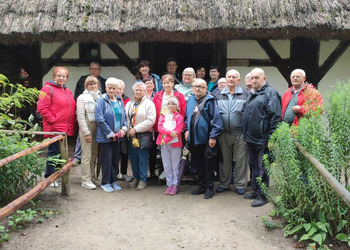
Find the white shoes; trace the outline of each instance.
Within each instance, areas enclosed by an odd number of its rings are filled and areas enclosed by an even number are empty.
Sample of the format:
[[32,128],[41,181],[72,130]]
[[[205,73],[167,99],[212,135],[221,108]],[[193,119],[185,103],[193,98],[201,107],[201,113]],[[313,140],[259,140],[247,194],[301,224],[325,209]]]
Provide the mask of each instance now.
[[90,190],[96,189],[96,185],[94,184],[90,181],[83,181],[81,185],[81,186]]
[[165,181],[166,175],[165,177],[165,172],[163,171],[158,178],[158,179],[163,181],[164,179]]
[[55,181],[49,185],[51,186],[50,187],[58,188],[56,187],[58,187],[58,183]]

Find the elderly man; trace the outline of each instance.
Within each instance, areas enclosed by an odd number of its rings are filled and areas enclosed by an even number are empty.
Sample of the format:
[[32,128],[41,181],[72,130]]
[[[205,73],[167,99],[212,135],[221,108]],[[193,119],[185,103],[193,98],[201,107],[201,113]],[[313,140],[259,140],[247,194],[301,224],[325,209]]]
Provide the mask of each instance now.
[[197,79],[193,84],[193,89],[194,95],[189,98],[186,106],[185,123],[185,139],[189,141],[190,149],[198,175],[199,187],[190,194],[195,195],[204,194],[204,199],[211,199],[214,195],[214,169],[215,161],[218,151],[219,150],[215,147],[217,139],[222,132],[223,126],[215,97],[207,92],[207,86],[205,80],[201,79]]
[[268,85],[264,71],[260,68],[256,68],[251,71],[250,77],[254,92],[249,97],[243,112],[242,122],[243,138],[246,143],[249,159],[249,164],[252,170],[252,192],[244,196],[245,199],[255,199],[251,204],[252,207],[259,207],[264,205],[268,202],[258,183],[257,178],[261,178],[261,182],[266,184],[267,188],[269,184],[269,178],[265,170],[263,159],[263,155],[268,153],[268,141],[271,135],[276,129],[278,123],[282,121],[281,114],[281,96],[277,91]]
[[[96,62],[91,62],[89,68],[89,70],[90,74],[82,76],[81,76],[76,85],[74,96],[75,100],[84,92],[85,88],[85,81],[87,77],[91,75],[95,77],[99,80],[99,89],[102,94],[106,92],[105,87],[105,83],[106,79],[100,76],[100,74],[102,71],[100,63]],[[74,154],[73,165],[75,166],[81,163],[81,148],[80,139],[78,135],[76,142],[76,145]],[[93,181],[98,184],[99,184],[99,182],[95,180]]]
[[176,85],[175,84],[175,89],[176,89],[181,93],[184,95],[186,102],[187,102],[190,96],[194,94],[193,93],[192,84],[195,78],[195,72],[193,68],[189,67],[187,68],[185,68],[182,74],[182,77],[183,79],[180,84]]
[[167,71],[163,73],[163,75],[168,74],[170,74],[174,76],[174,81],[175,85],[180,84],[181,82],[181,77],[179,73],[177,71],[178,65],[176,59],[172,57],[171,57],[167,59],[167,62],[166,67]]
[[90,74],[82,76],[81,76],[76,85],[76,86],[74,94],[74,98],[77,99],[79,95],[83,93],[85,89],[85,85],[84,84],[87,77],[91,75],[95,77],[99,80],[99,89],[102,94],[105,93],[106,93],[105,87],[105,83],[106,79],[100,76],[100,74],[102,71],[102,69],[100,63],[96,62],[91,62],[89,68],[89,70]]
[[250,73],[249,73],[245,76],[245,80],[246,90],[250,93],[251,93],[252,87],[250,77]]
[[217,193],[221,193],[229,189],[231,183],[232,173],[232,159],[235,158],[236,166],[236,171],[234,180],[234,184],[236,189],[236,193],[240,195],[244,195],[247,184],[248,174],[248,159],[246,150],[246,146],[243,139],[242,128],[242,110],[249,96],[248,92],[239,86],[240,79],[240,75],[238,71],[234,69],[227,71],[226,77],[227,87],[220,91],[217,91],[215,95],[217,99],[224,130],[219,139],[219,144],[222,152],[223,160],[223,164],[221,164],[219,174],[220,184],[216,191]]
[[322,107],[323,103],[322,97],[320,93],[315,89],[313,85],[305,82],[306,78],[305,70],[300,69],[295,69],[291,74],[290,78],[292,85],[283,95],[282,100],[282,119],[286,122],[293,125],[297,126],[299,119],[305,115],[310,109],[314,110],[318,107]]

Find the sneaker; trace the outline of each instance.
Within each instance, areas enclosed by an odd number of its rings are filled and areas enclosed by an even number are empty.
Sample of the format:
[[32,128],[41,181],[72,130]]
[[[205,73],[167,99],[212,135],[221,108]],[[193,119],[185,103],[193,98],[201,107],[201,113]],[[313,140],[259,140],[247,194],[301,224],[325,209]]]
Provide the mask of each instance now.
[[146,188],[147,184],[146,182],[140,181],[139,180],[138,186],[136,188],[137,191],[140,191]]
[[244,188],[236,188],[236,193],[239,195],[244,195],[245,193],[246,192]]
[[166,190],[165,191],[165,195],[169,195],[171,192],[173,187],[172,186],[168,186]]
[[249,193],[245,195],[244,194],[244,199],[253,199],[253,200],[257,198],[257,196],[256,192],[252,191],[254,192]]
[[127,182],[129,182],[133,179],[127,175],[122,175],[122,178]]
[[58,183],[55,181],[49,185],[51,186],[50,187],[58,188],[56,187],[58,187]]
[[226,188],[219,186],[216,190],[217,193],[222,193],[229,190],[230,189]]
[[106,192],[113,192],[114,190],[110,184],[108,183],[109,184],[101,185],[101,188]]
[[90,181],[83,181],[81,184],[81,186],[90,190],[96,189],[96,186]]
[[100,181],[95,177],[93,178],[92,179],[92,183],[96,185],[96,186],[100,186],[101,185],[101,181]]
[[203,188],[199,187],[198,188],[192,191],[191,194],[192,195],[198,195],[203,194],[207,191]]
[[263,206],[268,203],[268,200],[266,198],[259,196],[251,203],[252,208],[253,207],[259,207]]
[[177,191],[177,187],[175,186],[173,186],[170,192],[171,197],[172,196],[176,195]]
[[138,181],[135,177],[128,185],[129,188],[133,188],[137,187],[137,186],[139,182],[139,179]]
[[211,199],[214,195],[215,194],[213,190],[212,189],[208,189],[205,191],[204,198],[205,199]]
[[160,180],[164,181],[165,179],[165,172],[163,171],[158,178]]
[[116,183],[118,182],[114,182],[110,185],[112,185],[112,188],[116,191],[121,191],[122,188]]

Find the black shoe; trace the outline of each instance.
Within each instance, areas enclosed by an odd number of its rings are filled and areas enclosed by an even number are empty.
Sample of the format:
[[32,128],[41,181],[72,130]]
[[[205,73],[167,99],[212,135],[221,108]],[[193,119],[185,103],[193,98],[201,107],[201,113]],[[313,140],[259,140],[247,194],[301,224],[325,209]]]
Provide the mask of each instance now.
[[266,198],[259,196],[251,203],[252,208],[253,207],[260,207],[268,203],[268,200]]
[[244,199],[256,199],[257,198],[257,194],[254,192],[250,192],[252,193],[249,193],[245,195],[244,194]]
[[236,193],[239,195],[244,195],[245,193],[246,192],[244,188],[236,188]]
[[219,186],[216,190],[217,193],[222,193],[230,189]]
[[213,190],[212,189],[208,189],[205,191],[204,198],[205,199],[211,199],[214,195],[215,194]]
[[203,188],[199,187],[198,188],[192,191],[191,194],[192,195],[198,195],[203,194],[207,191]]

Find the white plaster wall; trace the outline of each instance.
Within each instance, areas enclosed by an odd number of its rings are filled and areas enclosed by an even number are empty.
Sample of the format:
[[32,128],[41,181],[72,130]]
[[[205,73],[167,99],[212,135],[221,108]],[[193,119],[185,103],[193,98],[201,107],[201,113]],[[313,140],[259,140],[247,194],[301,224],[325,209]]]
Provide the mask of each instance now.
[[[123,80],[126,86],[125,90],[125,94],[131,97],[132,95],[132,85],[134,84],[135,80],[134,76],[132,75],[126,67],[102,67],[101,76],[107,79],[109,77],[116,77]],[[80,77],[80,76],[89,74],[89,67],[67,67],[69,71],[69,78],[67,82],[67,87],[74,93],[75,88],[76,84]],[[120,44],[121,48],[127,53],[129,57],[133,58],[138,58],[138,42],[131,42],[133,43]],[[42,43],[42,57],[47,58],[59,47],[61,43]],[[69,59],[79,59],[79,46],[76,42],[65,54],[62,58]],[[114,54],[105,44],[101,44],[101,57],[104,59],[114,59],[118,58]],[[52,80],[52,76],[53,68],[44,76],[43,85],[47,80]]]

